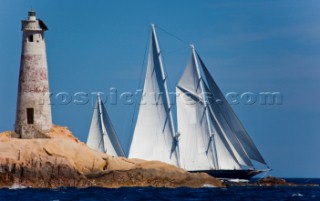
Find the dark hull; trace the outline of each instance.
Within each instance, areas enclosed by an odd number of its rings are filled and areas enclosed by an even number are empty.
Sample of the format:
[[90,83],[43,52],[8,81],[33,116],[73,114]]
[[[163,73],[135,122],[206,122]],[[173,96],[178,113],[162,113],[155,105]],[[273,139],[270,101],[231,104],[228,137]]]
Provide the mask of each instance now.
[[249,180],[254,176],[263,172],[269,171],[267,170],[203,170],[201,171],[188,171],[191,172],[199,172],[206,173],[214,177],[221,179],[240,179]]

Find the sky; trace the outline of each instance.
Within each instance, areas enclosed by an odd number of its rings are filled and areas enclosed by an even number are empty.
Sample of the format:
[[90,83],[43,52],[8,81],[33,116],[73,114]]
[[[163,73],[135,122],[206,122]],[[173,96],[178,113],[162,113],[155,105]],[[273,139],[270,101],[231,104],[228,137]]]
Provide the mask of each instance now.
[[[280,92],[282,99],[281,104],[262,104],[258,101],[253,104],[246,104],[245,99],[240,99],[240,104],[232,105],[236,113],[267,162],[273,170],[270,175],[282,177],[320,177],[320,158],[316,156],[320,151],[320,106],[318,102],[320,98],[320,2],[316,0],[258,0],[232,0],[228,1],[202,0],[151,1],[147,0],[130,1],[118,0],[75,1],[51,0],[47,1],[33,0],[20,1],[16,0],[0,0],[0,132],[13,129],[17,96],[18,76],[21,52],[21,20],[26,18],[28,10],[33,9],[37,12],[37,17],[43,20],[49,29],[46,33],[46,38],[50,91],[54,94],[52,100],[52,114],[54,124],[66,126],[82,141],[86,141],[92,117],[92,92],[103,92],[108,99],[105,106],[126,152],[131,140],[137,108],[134,104],[129,106],[119,95],[124,92],[134,92],[142,86],[145,69],[145,51],[150,32],[150,23],[156,23],[158,37],[168,77],[168,89],[173,92],[192,52],[187,44],[193,43],[209,70],[224,93],[234,92],[241,95],[248,92],[258,97],[260,92]],[[68,104],[62,104],[61,97],[62,92],[74,98],[77,92],[87,93],[90,100],[87,104],[77,104],[72,101]],[[110,92],[111,87],[117,90],[117,104]]]

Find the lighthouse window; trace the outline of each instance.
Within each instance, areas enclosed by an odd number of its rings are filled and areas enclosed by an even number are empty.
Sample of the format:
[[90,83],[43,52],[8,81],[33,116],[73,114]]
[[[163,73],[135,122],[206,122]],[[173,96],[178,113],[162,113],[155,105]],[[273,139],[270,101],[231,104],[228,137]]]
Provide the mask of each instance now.
[[30,35],[29,38],[29,42],[33,42],[33,35]]
[[34,122],[34,108],[27,108],[27,124],[33,124]]

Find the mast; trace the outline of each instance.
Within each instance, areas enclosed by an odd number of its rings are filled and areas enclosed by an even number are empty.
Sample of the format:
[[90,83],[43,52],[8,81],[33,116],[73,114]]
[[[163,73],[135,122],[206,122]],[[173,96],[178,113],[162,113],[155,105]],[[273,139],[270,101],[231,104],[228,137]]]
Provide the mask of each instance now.
[[155,39],[156,48],[159,59],[160,66],[162,78],[163,80],[164,90],[166,101],[166,105],[169,111],[169,120],[171,129],[173,133],[173,137],[172,135],[175,144],[173,145],[176,146],[172,148],[173,150],[171,151],[175,152],[176,158],[177,156],[178,166],[179,164],[179,160],[178,151],[179,149],[177,141],[178,141],[176,133],[173,122],[172,111],[172,109],[169,96],[168,94],[168,90],[166,80],[166,76],[164,71],[163,62],[159,45],[155,29],[155,25],[153,24],[151,24],[152,30],[153,35]]
[[[101,99],[100,94],[97,95],[98,101],[97,99],[98,103],[99,117],[100,117],[99,120],[101,125],[102,133],[102,140],[106,134],[106,131],[104,121],[102,108],[101,103]],[[104,139],[103,142],[103,147],[105,154],[107,151],[107,150],[105,146]]]
[[213,122],[211,120],[209,125],[207,119],[206,110],[200,85],[201,81],[197,72],[196,64],[194,55],[192,53],[184,71],[176,87],[177,97],[177,122],[179,133],[181,133],[181,138],[179,141],[179,147],[181,163],[181,167],[189,171],[193,171],[212,170],[216,169],[214,158],[215,160],[214,152],[210,138],[210,134],[208,126]]
[[[207,101],[208,101],[204,93],[207,90],[204,90],[203,82],[199,67],[194,45],[191,44],[193,58],[195,62],[197,75],[200,83],[200,88],[202,93],[203,103],[205,107],[205,111],[208,127],[209,132],[210,136],[211,144],[214,145],[214,142],[213,143],[214,138],[209,116],[208,109]],[[216,151],[215,146],[213,146],[214,150],[215,160],[214,158],[215,164],[216,169],[219,169],[219,163],[218,165],[217,155]]]
[[165,91],[166,103],[167,107],[169,110],[169,119],[171,128],[174,133],[175,133],[175,128],[174,128],[172,115],[170,99],[169,98],[167,86],[166,81],[166,76],[164,70],[162,58],[160,48],[158,42],[157,36],[155,30],[155,26],[156,25],[152,24],[152,29],[153,35],[155,39],[156,49],[158,54],[161,72],[162,77]]

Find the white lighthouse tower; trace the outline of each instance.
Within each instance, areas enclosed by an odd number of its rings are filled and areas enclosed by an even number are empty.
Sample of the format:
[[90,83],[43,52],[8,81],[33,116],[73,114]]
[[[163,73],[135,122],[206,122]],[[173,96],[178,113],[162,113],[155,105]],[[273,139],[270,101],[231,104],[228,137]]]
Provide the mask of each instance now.
[[41,20],[36,18],[36,13],[33,11],[29,11],[27,20],[22,20],[22,30],[23,34],[22,41],[22,48],[19,79],[18,94],[15,127],[16,133],[20,135],[21,138],[38,138],[45,137],[44,133],[50,131],[52,124],[51,109],[49,91],[48,76],[46,52],[45,38],[44,33],[48,28]]

